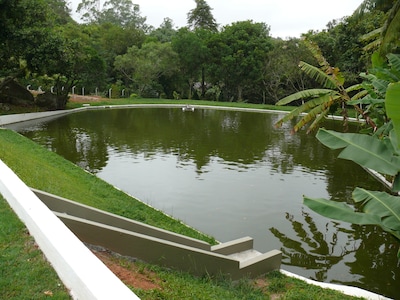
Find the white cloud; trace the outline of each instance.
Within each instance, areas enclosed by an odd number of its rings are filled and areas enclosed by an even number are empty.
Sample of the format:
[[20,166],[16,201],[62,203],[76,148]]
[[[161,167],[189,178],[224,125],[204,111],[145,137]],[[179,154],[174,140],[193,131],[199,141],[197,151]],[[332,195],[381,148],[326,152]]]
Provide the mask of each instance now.
[[[236,21],[251,20],[258,22],[263,22],[271,26],[271,35],[275,37],[299,37],[301,33],[305,33],[309,30],[321,30],[325,28],[327,23],[332,20],[351,15],[354,11],[362,2],[362,0],[305,0],[301,1],[297,0],[205,0],[212,9],[212,13],[218,24],[224,26]],[[156,27],[160,25],[165,17],[171,18],[177,27],[182,27],[187,25],[187,13],[195,7],[195,0],[133,0],[133,2],[140,5],[141,15],[147,17],[147,23]],[[70,0],[72,8],[75,12],[77,5],[82,1],[78,0]]]

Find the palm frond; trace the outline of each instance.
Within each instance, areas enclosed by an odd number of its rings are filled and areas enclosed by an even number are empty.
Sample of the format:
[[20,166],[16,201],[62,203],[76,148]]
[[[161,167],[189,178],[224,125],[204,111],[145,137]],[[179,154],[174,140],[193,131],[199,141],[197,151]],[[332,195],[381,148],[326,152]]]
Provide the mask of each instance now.
[[276,105],[280,106],[288,104],[294,101],[302,99],[306,99],[316,97],[318,97],[325,94],[334,92],[333,90],[329,89],[307,89],[309,90],[300,91],[279,100],[275,105]]

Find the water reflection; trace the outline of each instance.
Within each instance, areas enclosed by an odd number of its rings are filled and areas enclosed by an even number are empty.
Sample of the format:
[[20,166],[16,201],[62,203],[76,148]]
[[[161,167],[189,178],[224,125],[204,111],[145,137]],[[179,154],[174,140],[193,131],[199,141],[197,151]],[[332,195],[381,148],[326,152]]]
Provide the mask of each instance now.
[[[270,228],[270,232],[282,242],[281,250],[283,254],[282,264],[287,267],[293,267],[292,271],[307,270],[309,278],[316,280],[354,286],[364,288],[368,287],[370,291],[387,295],[396,299],[399,295],[400,289],[396,280],[400,275],[400,263],[394,254],[398,247],[397,241],[389,234],[374,226],[364,226],[350,225],[329,221],[317,224],[308,212],[302,211],[300,220],[287,212],[286,219],[291,225],[291,229],[280,230],[274,227]],[[343,265],[339,273],[335,274],[339,265]]]
[[[337,153],[319,144],[313,136],[301,133],[294,135],[289,134],[292,123],[276,130],[272,125],[282,116],[271,114],[216,110],[197,110],[192,113],[182,113],[181,109],[147,109],[119,109],[88,111],[70,115],[37,125],[25,127],[18,126],[21,133],[42,145],[127,192],[202,231],[211,234],[222,242],[247,235],[254,237],[258,251],[264,251],[280,247],[285,255],[283,263],[299,274],[321,280],[356,285],[394,297],[396,293],[396,281],[399,277],[394,241],[378,228],[369,229],[331,222],[325,218],[306,212],[301,203],[303,194],[313,197],[331,198],[351,203],[351,193],[356,186],[380,191],[383,187],[356,165],[351,162],[337,159]],[[341,125],[337,123],[328,123],[329,127]]]

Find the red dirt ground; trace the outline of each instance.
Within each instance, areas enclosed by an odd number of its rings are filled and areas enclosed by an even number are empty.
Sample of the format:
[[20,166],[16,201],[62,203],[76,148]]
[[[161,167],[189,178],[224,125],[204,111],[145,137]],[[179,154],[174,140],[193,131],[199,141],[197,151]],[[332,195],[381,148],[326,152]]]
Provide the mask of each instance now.
[[126,267],[122,266],[118,258],[113,255],[107,251],[92,250],[93,253],[124,283],[129,286],[145,290],[157,289],[161,289],[160,282],[161,281],[156,274],[149,271],[140,269],[136,266],[134,262],[125,263]]

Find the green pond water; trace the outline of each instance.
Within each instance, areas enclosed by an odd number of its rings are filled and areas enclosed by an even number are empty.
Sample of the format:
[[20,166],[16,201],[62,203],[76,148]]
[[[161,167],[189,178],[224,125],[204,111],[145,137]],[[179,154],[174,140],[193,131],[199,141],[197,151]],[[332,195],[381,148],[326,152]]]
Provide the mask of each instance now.
[[[277,114],[205,109],[197,109],[193,112],[184,112],[179,108],[136,108],[85,111],[53,119],[45,122],[23,123],[11,127],[26,136],[146,203],[224,242],[249,235],[255,239],[255,248],[262,252],[280,248],[283,252],[282,268],[306,277],[321,281],[356,286],[394,298],[400,297],[400,266],[396,256],[399,245],[390,235],[373,226],[357,226],[329,220],[314,213],[302,204],[302,195],[327,198],[352,204],[351,193],[356,186],[372,190],[384,190],[383,186],[353,162],[337,159],[338,153],[323,146],[313,136],[302,133],[290,135],[292,123],[276,130],[273,125],[282,115]],[[340,122],[328,122],[323,126],[340,131],[342,126]]]

